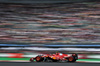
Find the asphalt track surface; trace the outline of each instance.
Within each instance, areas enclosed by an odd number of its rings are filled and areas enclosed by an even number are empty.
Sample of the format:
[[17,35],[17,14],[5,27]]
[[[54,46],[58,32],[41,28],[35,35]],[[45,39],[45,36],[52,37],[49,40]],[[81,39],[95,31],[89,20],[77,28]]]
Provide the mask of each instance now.
[[0,62],[0,66],[100,66],[100,63],[78,63],[80,62],[72,63],[30,63],[18,62],[2,62],[1,64]]

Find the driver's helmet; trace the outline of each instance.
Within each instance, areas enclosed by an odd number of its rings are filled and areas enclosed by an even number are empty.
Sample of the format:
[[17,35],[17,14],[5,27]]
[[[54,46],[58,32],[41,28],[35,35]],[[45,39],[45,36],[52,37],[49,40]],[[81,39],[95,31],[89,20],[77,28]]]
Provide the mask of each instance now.
[[56,52],[56,56],[57,55],[60,53]]

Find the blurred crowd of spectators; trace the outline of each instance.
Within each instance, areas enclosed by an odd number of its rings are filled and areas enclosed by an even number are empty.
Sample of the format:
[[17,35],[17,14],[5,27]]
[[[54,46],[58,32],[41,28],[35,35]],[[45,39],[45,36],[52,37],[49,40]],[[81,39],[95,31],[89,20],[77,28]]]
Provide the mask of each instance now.
[[87,3],[81,3],[57,4],[2,4],[1,2],[0,7],[0,43],[15,43],[32,44],[39,44],[44,43],[42,44],[55,43],[91,43],[100,43],[100,2],[91,2]]

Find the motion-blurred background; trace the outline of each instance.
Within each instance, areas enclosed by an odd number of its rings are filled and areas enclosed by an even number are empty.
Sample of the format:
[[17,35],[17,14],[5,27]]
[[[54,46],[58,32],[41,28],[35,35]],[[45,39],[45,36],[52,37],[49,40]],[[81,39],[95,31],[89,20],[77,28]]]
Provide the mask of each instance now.
[[79,55],[79,60],[77,61],[94,61],[99,62],[100,60],[100,2],[95,0],[71,0],[58,1],[56,0],[52,1],[47,0],[43,1],[39,0],[35,1],[36,0],[26,0],[24,1],[20,0],[13,1],[15,0],[0,0],[0,61],[18,61],[16,62],[23,61],[28,62],[28,60],[32,57],[36,56],[38,54],[54,53],[57,51],[65,53],[78,53]]

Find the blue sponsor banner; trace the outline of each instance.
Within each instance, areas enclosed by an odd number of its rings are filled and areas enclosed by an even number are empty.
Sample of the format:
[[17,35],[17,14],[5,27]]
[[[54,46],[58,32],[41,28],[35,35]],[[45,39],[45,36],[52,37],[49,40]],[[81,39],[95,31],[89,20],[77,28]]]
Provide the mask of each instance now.
[[31,45],[26,44],[28,45],[26,45],[22,44],[24,45],[20,44],[0,44],[0,46],[20,46],[24,47],[27,46],[25,47],[29,46],[32,47],[30,46],[35,46],[48,47],[100,47],[100,45],[87,45],[89,44],[82,45],[84,44],[80,45],[37,45],[39,44],[35,45],[37,44],[33,45],[35,44]]
[[63,47],[67,46],[65,47],[69,46],[74,47],[74,46],[79,47],[100,47],[100,45],[45,45],[43,46],[55,47]]
[[29,45],[24,45],[12,44],[0,44],[0,46],[31,46]]

